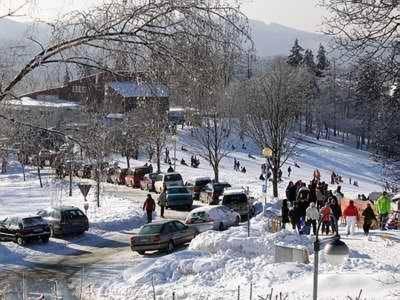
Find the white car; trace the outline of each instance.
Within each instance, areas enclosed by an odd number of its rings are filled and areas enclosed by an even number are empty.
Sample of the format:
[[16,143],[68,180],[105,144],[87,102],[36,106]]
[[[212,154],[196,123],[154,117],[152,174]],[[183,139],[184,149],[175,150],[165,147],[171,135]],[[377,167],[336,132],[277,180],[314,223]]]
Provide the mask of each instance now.
[[238,226],[241,219],[239,214],[226,206],[220,205],[215,206],[206,206],[197,208],[191,211],[188,215],[185,221],[187,225],[196,227],[199,232],[203,232],[207,230],[219,230],[221,231],[228,228],[232,226]]
[[164,183],[165,183],[167,187],[172,186],[184,186],[183,182],[182,177],[179,173],[167,173],[165,174],[158,174],[155,179],[154,188],[157,193],[161,193],[163,190]]

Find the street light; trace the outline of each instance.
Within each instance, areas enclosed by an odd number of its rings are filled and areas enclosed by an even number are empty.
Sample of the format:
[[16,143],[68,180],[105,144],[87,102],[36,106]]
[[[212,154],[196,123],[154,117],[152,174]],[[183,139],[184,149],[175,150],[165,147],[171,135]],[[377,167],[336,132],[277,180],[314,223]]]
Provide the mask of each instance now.
[[[322,218],[320,217],[318,224],[317,230],[314,243],[314,264],[313,287],[313,300],[317,300],[318,296],[318,274],[319,254],[320,248],[325,245],[324,250],[325,255],[326,259],[330,264],[335,266],[343,264],[345,260],[349,254],[349,248],[344,242],[340,240],[340,236],[338,233],[338,228],[336,228],[336,235],[332,237],[320,241],[318,235],[322,222]],[[334,220],[334,216],[330,215],[331,219]]]
[[171,139],[174,144],[174,169],[173,167],[174,171],[175,173],[176,167],[176,145],[178,141],[178,136],[176,135],[172,135]]

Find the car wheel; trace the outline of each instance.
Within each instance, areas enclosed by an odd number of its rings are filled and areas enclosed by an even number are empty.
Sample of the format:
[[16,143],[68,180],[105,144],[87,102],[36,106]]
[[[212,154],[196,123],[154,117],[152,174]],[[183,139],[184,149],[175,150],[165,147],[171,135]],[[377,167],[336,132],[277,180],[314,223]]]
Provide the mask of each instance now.
[[167,252],[170,253],[172,253],[174,251],[175,247],[174,243],[171,239],[171,241],[169,241],[167,248]]
[[17,237],[17,241],[16,239],[17,244],[21,246],[25,245],[26,242],[25,239],[24,239],[21,237]]
[[240,220],[240,218],[238,217],[236,217],[235,224],[233,225],[238,226],[239,226]]
[[140,250],[136,252],[140,255],[144,255],[145,253],[145,251],[141,250]]
[[43,237],[41,237],[42,244],[43,243],[48,243],[49,241],[49,237],[47,236]]
[[224,229],[224,226],[222,222],[219,224],[218,230],[221,231],[225,230]]

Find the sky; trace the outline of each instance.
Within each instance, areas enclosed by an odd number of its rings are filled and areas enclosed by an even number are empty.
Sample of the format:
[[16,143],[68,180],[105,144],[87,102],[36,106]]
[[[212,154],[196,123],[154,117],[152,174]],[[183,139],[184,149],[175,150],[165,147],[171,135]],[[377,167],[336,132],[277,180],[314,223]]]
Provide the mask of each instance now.
[[[309,31],[319,31],[321,27],[322,19],[324,12],[322,8],[315,7],[318,0],[243,0],[242,9],[249,18],[259,20],[268,23],[274,22],[294,28]],[[35,8],[30,9],[30,14],[47,18],[51,18],[64,13],[69,10],[74,9],[79,9],[101,1],[102,0],[32,0],[38,4]],[[26,0],[0,0],[0,11],[4,11],[7,7],[16,5]]]

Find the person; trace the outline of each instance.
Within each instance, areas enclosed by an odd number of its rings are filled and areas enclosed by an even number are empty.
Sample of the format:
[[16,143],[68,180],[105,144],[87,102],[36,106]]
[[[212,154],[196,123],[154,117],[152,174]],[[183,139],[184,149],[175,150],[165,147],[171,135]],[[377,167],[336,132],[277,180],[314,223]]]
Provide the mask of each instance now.
[[306,211],[306,223],[310,226],[312,226],[314,236],[315,234],[316,236],[317,228],[317,224],[319,217],[319,212],[316,206],[315,207],[315,203],[311,202],[309,206]]
[[372,208],[370,203],[367,203],[367,206],[362,213],[362,214],[364,218],[363,227],[364,234],[368,237],[369,235],[369,231],[373,222],[373,221],[377,221],[375,214]]
[[330,209],[331,207],[333,218],[334,216],[332,223],[332,230],[338,234],[339,232],[338,226],[338,222],[342,214],[341,208],[338,202],[338,200],[335,196],[331,196],[329,199],[330,203]]
[[233,167],[234,171],[237,171],[237,161],[235,157],[234,159],[234,163]]
[[165,148],[165,162],[166,164],[169,160],[170,159],[169,154],[169,149],[167,148]]
[[332,211],[330,207],[329,202],[326,202],[324,206],[324,207],[321,208],[321,212],[322,228],[322,233],[326,233],[327,236],[329,233],[330,225],[332,224],[331,220],[332,221],[331,217],[332,215]]
[[246,168],[243,166],[241,170],[242,173],[246,173]]
[[278,174],[278,180],[279,182],[282,181],[282,177],[283,173],[281,169],[279,169],[278,172],[277,176]]
[[294,162],[294,166],[298,168],[299,168],[301,167],[297,164],[299,163]]
[[289,179],[290,177],[290,175],[292,171],[291,167],[289,166],[287,170],[288,174]]
[[289,210],[288,203],[287,199],[284,199],[282,203],[281,213],[282,219],[282,228],[285,229],[285,225],[286,223],[290,223],[289,216]]
[[291,181],[290,181],[286,189],[286,197],[288,201],[289,201],[292,206],[296,199],[296,188],[293,182]]
[[183,165],[187,166],[187,164],[183,158],[181,160],[181,165]]
[[320,180],[320,175],[321,177],[320,172],[318,169],[315,169],[313,175],[313,179],[317,181],[318,183]]
[[349,204],[345,209],[343,212],[343,215],[346,219],[346,223],[347,235],[353,235],[354,233],[354,227],[359,218],[358,209],[355,207],[354,202],[353,200],[350,200]]
[[323,192],[323,189],[322,184],[318,184],[317,188],[316,189],[316,193],[317,205],[318,209],[322,208],[324,206],[325,200],[325,196]]
[[344,194],[341,191],[341,186],[339,186],[341,185],[337,186],[337,188],[334,193],[334,195],[337,199],[337,201],[340,207],[342,199],[344,198]]
[[169,173],[174,172],[174,169],[173,169],[171,164],[170,163],[168,170],[167,168],[167,173]]
[[332,185],[335,184],[336,173],[335,175],[334,171],[332,171],[331,176],[331,183]]
[[390,200],[386,191],[384,191],[381,196],[377,199],[375,204],[377,212],[378,212],[379,216],[380,228],[381,230],[385,230],[385,227],[388,215],[389,214],[391,209],[391,205]]
[[167,188],[165,182],[163,185],[163,189],[159,196],[158,201],[157,200],[159,207],[160,205],[160,214],[161,218],[164,218],[164,213],[166,202],[166,194]]
[[300,218],[299,212],[299,208],[296,202],[295,202],[293,206],[289,209],[289,213],[288,213],[291,225],[292,225],[292,229],[295,230],[297,225],[299,224]]
[[261,173],[259,179],[259,180],[264,181],[265,181],[265,179],[263,173]]
[[154,210],[155,212],[155,207],[156,207],[154,199],[152,198],[150,194],[147,194],[147,197],[143,205],[143,210],[145,210],[147,214],[147,223],[151,223],[152,221],[152,214]]

